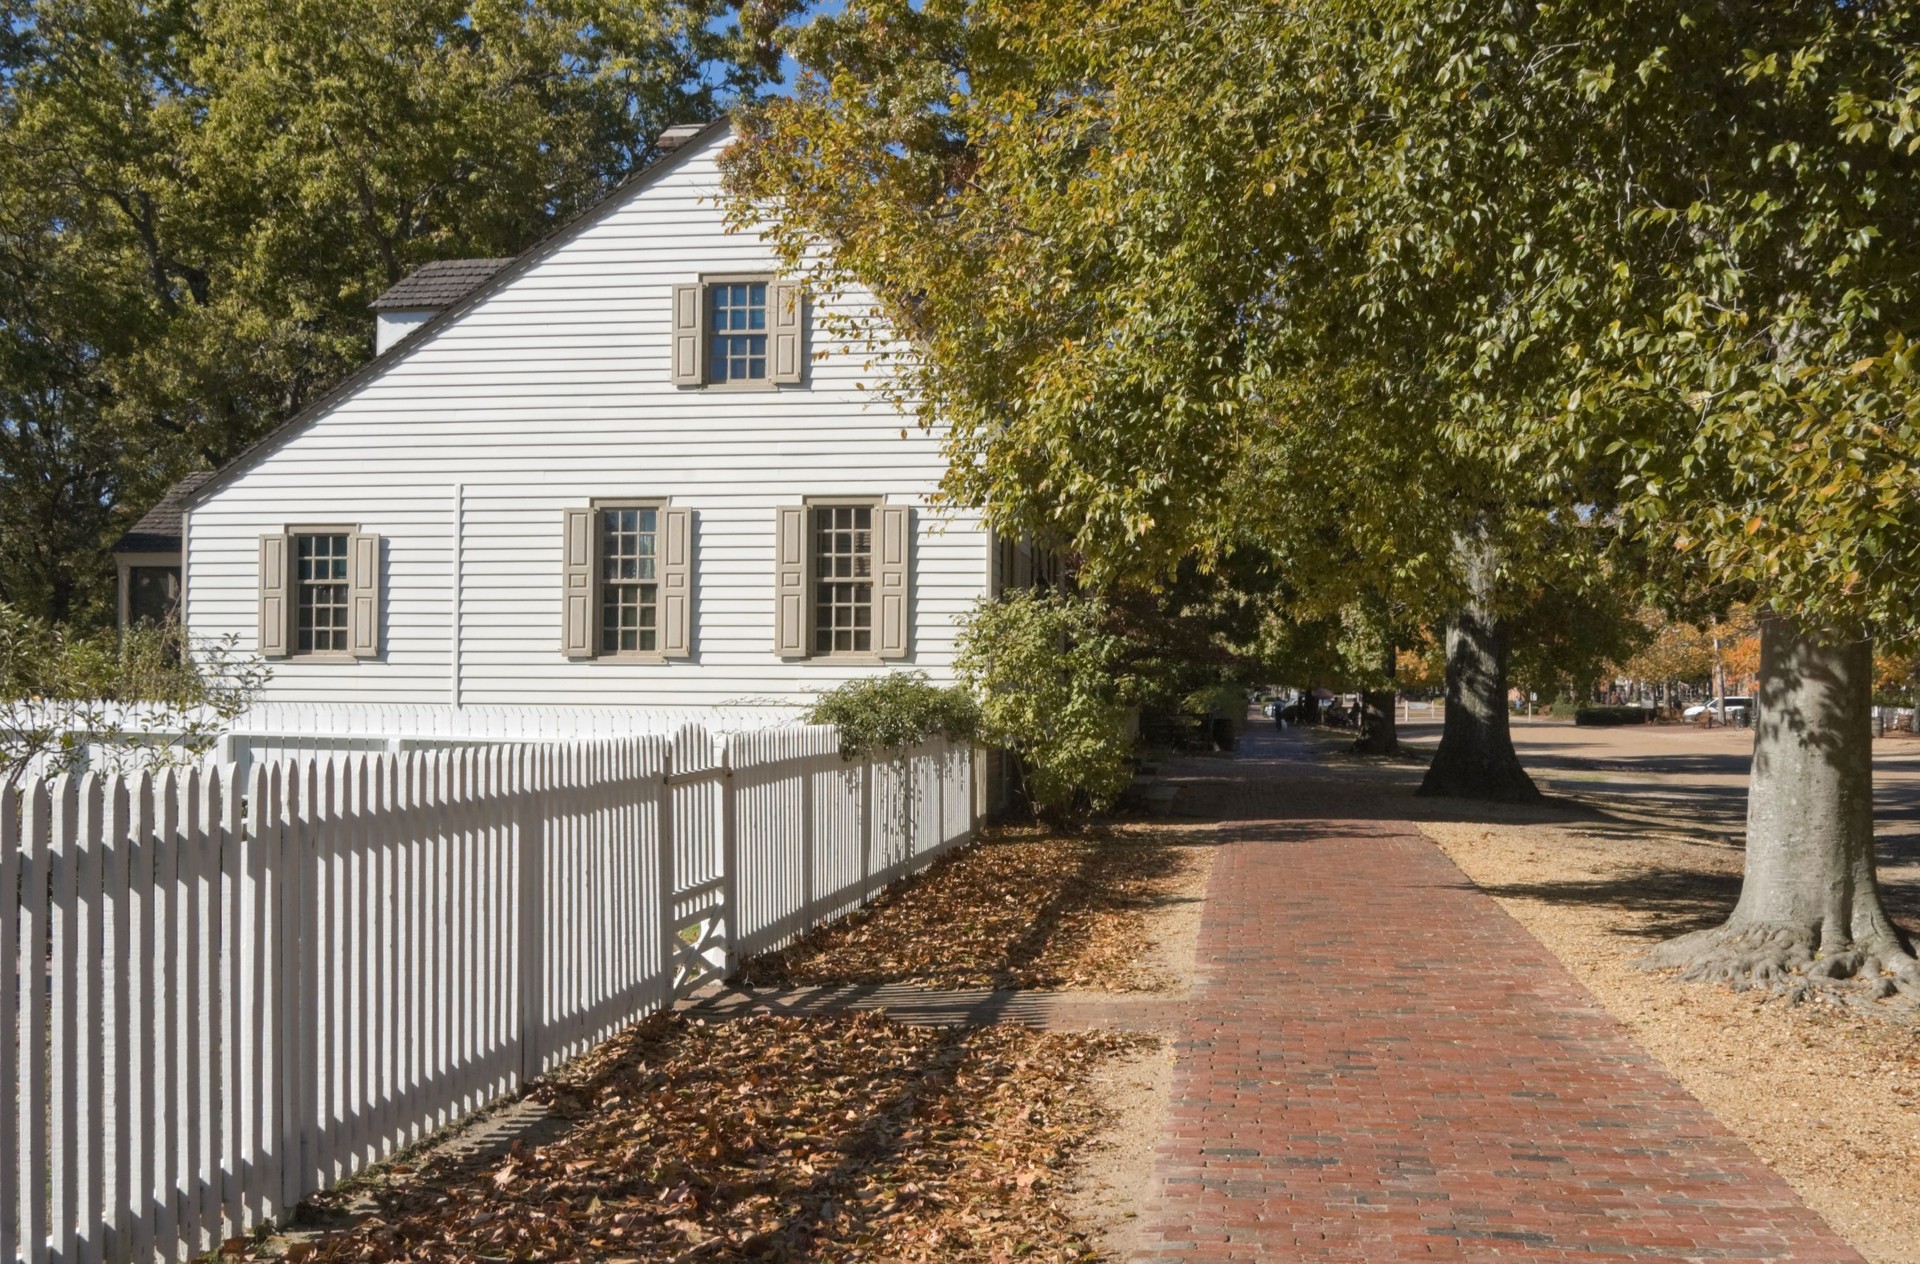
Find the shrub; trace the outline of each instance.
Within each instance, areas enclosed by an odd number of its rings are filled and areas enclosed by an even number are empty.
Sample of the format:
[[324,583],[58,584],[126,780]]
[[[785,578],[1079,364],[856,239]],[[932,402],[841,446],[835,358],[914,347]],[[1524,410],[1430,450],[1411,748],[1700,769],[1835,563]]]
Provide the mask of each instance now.
[[1028,590],[977,605],[962,629],[958,667],[979,705],[981,738],[1015,752],[1024,770],[1027,794],[1036,811],[1060,823],[1109,806],[1132,780],[1132,740],[1127,732],[1132,706],[1124,664],[1124,641],[1106,629],[1102,604],[1080,597]]
[[1653,710],[1635,705],[1591,706],[1579,708],[1575,713],[1574,721],[1577,726],[1613,726],[1650,723],[1654,715]]
[[956,740],[971,740],[979,723],[977,709],[963,688],[934,686],[924,672],[904,671],[852,680],[818,696],[807,714],[808,723],[831,725],[840,729],[842,757],[852,759],[882,751],[901,750],[917,745],[937,734]]
[[78,636],[0,602],[0,774],[10,779],[31,768],[47,773],[68,773],[83,767],[89,744],[105,749],[105,771],[124,771],[136,766],[187,766],[203,759],[234,720],[250,708],[271,674],[261,659],[239,652],[233,636],[191,644],[178,624],[138,626],[122,633]]

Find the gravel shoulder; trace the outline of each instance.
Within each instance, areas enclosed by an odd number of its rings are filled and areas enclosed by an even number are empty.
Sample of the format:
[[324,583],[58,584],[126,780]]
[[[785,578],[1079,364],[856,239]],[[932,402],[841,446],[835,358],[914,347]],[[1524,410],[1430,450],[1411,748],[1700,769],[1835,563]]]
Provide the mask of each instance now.
[[[1735,845],[1670,829],[1644,818],[1632,823],[1525,819],[1426,822],[1421,827],[1465,872],[1540,940],[1680,1083],[1798,1190],[1803,1199],[1874,1264],[1920,1264],[1920,1029],[1825,1004],[1793,1005],[1719,987],[1683,985],[1634,964],[1650,945],[1672,934],[1722,920],[1737,895],[1743,854]],[[1486,816],[1525,816],[1508,810]]]

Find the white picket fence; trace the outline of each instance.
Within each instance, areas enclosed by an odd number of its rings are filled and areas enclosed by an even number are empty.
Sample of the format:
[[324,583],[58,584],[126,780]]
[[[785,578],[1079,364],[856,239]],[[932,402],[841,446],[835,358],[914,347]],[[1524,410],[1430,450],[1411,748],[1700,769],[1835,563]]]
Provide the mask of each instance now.
[[973,831],[972,752],[938,740],[894,760],[844,762],[833,730],[797,727],[723,737],[688,727],[672,735],[559,745],[507,745],[256,762],[243,778],[228,769],[35,781],[0,792],[0,1261],[183,1260],[274,1219],[301,1200],[492,1101],[729,967],[849,908]]

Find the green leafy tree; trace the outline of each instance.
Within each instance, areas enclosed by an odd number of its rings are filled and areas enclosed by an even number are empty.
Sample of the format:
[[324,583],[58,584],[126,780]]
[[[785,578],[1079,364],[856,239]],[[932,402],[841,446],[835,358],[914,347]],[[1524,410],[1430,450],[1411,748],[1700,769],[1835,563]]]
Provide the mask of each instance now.
[[1617,673],[1632,679],[1654,683],[1669,691],[1675,683],[1700,684],[1711,680],[1716,663],[1711,635],[1705,628],[1681,619],[1672,618],[1656,608],[1641,612],[1640,621],[1645,630],[1642,646],[1634,653],[1617,664]]
[[1764,612],[1748,884],[1730,925],[1660,954],[1696,976],[1771,981],[1792,972],[1866,976],[1874,989],[1920,989],[1920,968],[1875,894],[1866,736],[1872,636],[1905,641],[1920,542],[1912,401],[1920,180],[1920,67],[1913,0],[1748,5],[1682,0],[1613,8],[1558,0],[1322,0],[1306,5],[874,0],[800,32],[801,92],[764,112],[732,168],[736,188],[775,207],[792,260],[825,240],[821,284],[865,281],[881,298],[872,318],[897,336],[898,385],[954,436],[953,497],[1073,540],[1094,566],[1162,571],[1188,551],[1215,551],[1274,486],[1261,471],[1307,477],[1295,454],[1335,451],[1404,494],[1407,514],[1293,519],[1304,558],[1333,526],[1340,558],[1393,522],[1410,522],[1394,560],[1449,556],[1432,593],[1447,604],[1448,734],[1425,789],[1530,796],[1504,731],[1509,616],[1589,512],[1618,532],[1676,603],[1751,601]]
[[1383,641],[1398,642],[1424,623],[1445,623],[1449,668],[1448,725],[1426,791],[1523,799],[1537,796],[1506,735],[1507,615],[1535,584],[1540,542],[1598,498],[1564,467],[1554,483],[1515,474],[1504,454],[1460,442],[1458,382],[1430,370],[1434,341],[1451,334],[1458,308],[1365,284],[1374,245],[1346,211],[1351,172],[1325,158],[1328,134],[1368,124],[1367,88],[1337,6],[1279,6],[873,0],[800,28],[792,42],[806,73],[794,98],[759,110],[729,164],[742,215],[772,214],[783,252],[827,291],[862,283],[881,301],[846,320],[897,373],[882,384],[952,436],[948,497],[987,509],[999,525],[1069,540],[1097,586],[1125,573],[1160,579],[1191,554],[1212,559],[1250,531],[1297,574],[1318,576],[1311,619],[1350,605],[1374,612]]
[[1662,947],[1653,958],[1695,977],[1805,989],[1813,978],[1861,976],[1873,991],[1920,990],[1920,964],[1880,903],[1874,871],[1868,722],[1873,638],[1909,645],[1915,636],[1910,597],[1920,560],[1912,351],[1920,245],[1910,228],[1920,210],[1920,54],[1912,3],[1723,5],[1689,0],[1616,8],[1487,2],[1323,7],[1319,18],[1351,35],[1356,128],[1331,130],[1323,167],[1342,182],[1340,216],[1362,247],[1352,282],[1395,327],[1430,314],[1427,373],[1448,387],[1443,426],[1451,442],[1545,488],[1576,482],[1640,539],[1668,593],[1686,602],[1750,601],[1760,613],[1759,694],[1744,892],[1727,925]]

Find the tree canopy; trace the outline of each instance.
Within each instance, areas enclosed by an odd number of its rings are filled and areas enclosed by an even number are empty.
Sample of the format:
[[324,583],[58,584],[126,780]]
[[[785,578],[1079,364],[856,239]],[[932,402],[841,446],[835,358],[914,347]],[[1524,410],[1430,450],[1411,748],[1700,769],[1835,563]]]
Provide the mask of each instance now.
[[1920,968],[1874,897],[1865,705],[1874,674],[1866,638],[1911,645],[1920,554],[1920,434],[1912,412],[1920,255],[1920,10],[1912,0],[1736,5],[1700,0],[1597,7],[1574,0],[1321,0],[1300,6],[1134,0],[868,0],[798,31],[799,93],[758,112],[729,173],[755,213],[773,216],[789,262],[874,291],[875,353],[901,369],[895,388],[953,436],[948,494],[1011,524],[1071,539],[1099,576],[1156,572],[1252,531],[1291,565],[1329,576],[1327,602],[1447,613],[1448,728],[1427,783],[1500,782],[1499,798],[1535,794],[1504,738],[1511,616],[1533,600],[1599,664],[1630,652],[1635,587],[1679,613],[1751,602],[1760,612],[1760,730],[1749,850],[1759,874],[1727,930],[1676,949],[1671,963],[1764,980],[1821,958],[1920,991]]

